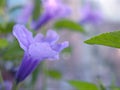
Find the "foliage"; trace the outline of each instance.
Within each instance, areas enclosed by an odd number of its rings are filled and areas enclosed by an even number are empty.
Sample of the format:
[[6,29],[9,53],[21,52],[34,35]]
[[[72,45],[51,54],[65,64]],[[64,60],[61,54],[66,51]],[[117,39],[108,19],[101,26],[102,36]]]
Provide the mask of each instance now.
[[46,71],[46,75],[51,78],[58,80],[62,78],[62,75],[58,70],[50,69]]
[[88,82],[86,82],[75,80],[69,80],[68,83],[73,86],[76,90],[99,90],[96,85]]
[[0,49],[4,48],[8,46],[8,41],[6,39],[2,38],[0,38]]
[[37,20],[40,15],[41,11],[41,0],[34,0],[35,5],[33,13],[33,20]]
[[12,32],[12,27],[13,29],[14,22],[10,22],[6,23],[0,24],[0,34],[8,34]]
[[112,32],[109,32],[98,35],[91,38],[85,41],[85,43],[93,45],[96,44],[97,45],[101,45],[108,46],[116,48],[120,48],[120,31],[116,31]]
[[75,31],[83,33],[85,33],[85,31],[82,26],[79,26],[81,25],[71,20],[67,19],[62,19],[57,21],[56,21],[54,25],[54,28],[59,30],[64,29]]
[[14,43],[9,43],[9,46],[4,49],[2,53],[3,58],[2,56],[2,58],[5,60],[20,60],[23,54],[23,50],[19,47],[19,45],[17,41],[12,42]]

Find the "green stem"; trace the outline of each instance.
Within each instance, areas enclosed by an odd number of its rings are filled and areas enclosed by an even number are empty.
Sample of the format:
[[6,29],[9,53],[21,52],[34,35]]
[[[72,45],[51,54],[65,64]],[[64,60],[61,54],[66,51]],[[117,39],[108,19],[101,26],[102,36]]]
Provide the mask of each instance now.
[[3,83],[3,78],[2,77],[1,70],[0,72],[0,83]]
[[2,88],[2,90],[5,90],[4,83],[2,76],[1,70],[0,72],[0,84],[3,85]]
[[17,85],[15,81],[13,84],[12,90],[19,90],[18,85],[18,83]]
[[47,65],[45,61],[43,64],[43,71],[44,79],[43,86],[42,90],[46,90],[47,84],[47,74],[46,76],[47,72],[47,68],[48,70]]

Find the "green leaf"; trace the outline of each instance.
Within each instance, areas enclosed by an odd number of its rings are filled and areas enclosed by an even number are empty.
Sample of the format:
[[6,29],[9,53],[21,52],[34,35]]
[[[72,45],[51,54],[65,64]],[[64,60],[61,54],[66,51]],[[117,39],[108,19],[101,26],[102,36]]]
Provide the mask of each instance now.
[[35,5],[33,13],[33,20],[39,19],[37,18],[40,16],[41,8],[41,0],[34,0],[34,5],[35,3],[34,7]]
[[120,48],[120,31],[113,31],[115,32],[111,32],[103,33],[99,35],[93,37],[85,41],[84,42],[88,44],[95,45],[93,44],[101,45],[108,46],[116,48]]
[[0,57],[4,59],[2,60],[21,60],[21,59],[23,55],[23,50],[20,48],[18,43],[16,39],[13,43],[9,43],[8,47],[3,51],[1,51],[0,50],[1,54],[2,57]]
[[62,74],[58,71],[57,70],[49,69],[50,70],[46,71],[46,75],[50,77],[51,78],[58,80],[62,78]]
[[116,86],[115,83],[115,81],[117,80],[113,79],[111,84],[110,87],[107,87],[111,90],[120,90],[120,87]]
[[82,26],[79,24],[73,21],[66,19],[63,19],[56,21],[54,25],[54,28],[59,29],[65,29],[78,31],[84,33],[85,33],[85,32]]
[[6,4],[6,0],[1,0],[0,3],[0,8],[5,6]]
[[88,82],[86,82],[75,80],[69,80],[68,83],[73,86],[76,90],[99,90],[96,85]]
[[14,22],[9,22],[5,24],[0,24],[0,33],[4,34],[9,33],[11,33],[13,28]]
[[103,84],[101,80],[98,80],[98,82],[100,90],[107,90],[105,86]]
[[0,38],[0,49],[4,48],[8,46],[8,41],[6,39]]
[[70,46],[66,48],[61,52],[68,52],[68,53],[72,52],[72,48]]
[[110,90],[120,90],[120,87],[116,87],[118,86],[114,87],[110,87]]

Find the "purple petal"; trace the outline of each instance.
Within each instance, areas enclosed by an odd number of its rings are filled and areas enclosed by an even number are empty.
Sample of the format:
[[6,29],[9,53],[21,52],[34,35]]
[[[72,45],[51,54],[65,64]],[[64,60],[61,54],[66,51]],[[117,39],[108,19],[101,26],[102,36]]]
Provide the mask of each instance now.
[[56,60],[59,60],[59,53],[57,52],[58,53],[51,58],[47,58],[51,61]]
[[[65,5],[59,0],[43,0],[43,4],[44,6],[45,12],[49,12],[50,15],[54,17],[63,17],[70,13],[71,10],[70,9],[67,5]],[[57,12],[57,16],[56,14]]]
[[50,58],[52,58],[58,53],[56,51],[52,50],[52,49],[48,43],[42,42],[38,42],[40,43],[35,43],[31,45],[30,46],[28,51],[30,55],[30,56],[36,59],[42,60]]
[[3,88],[1,89],[1,88],[0,86],[0,90],[2,90],[3,90],[4,87],[4,90],[8,90],[12,90],[12,82],[10,81],[5,80],[2,84],[3,84]]
[[32,33],[26,29],[27,28],[22,25],[17,24],[17,25],[14,26],[13,30],[13,34],[17,39],[20,45],[20,47],[26,51],[27,50],[29,46],[33,41]]
[[51,44],[53,44],[59,39],[59,35],[54,31],[52,30],[48,30],[46,36],[45,41]]
[[69,45],[68,41],[65,41],[65,42],[58,44],[52,46],[52,47],[55,51],[60,52],[65,48],[69,46]]
[[42,36],[44,35],[40,33],[38,34],[34,37],[34,42],[39,42],[43,41],[44,36]]
[[81,19],[80,23],[82,24],[87,23],[99,24],[100,23],[102,19],[102,15],[100,11],[99,10],[95,10],[91,7],[90,3],[88,3],[84,6],[86,7],[82,7],[84,8],[82,9],[80,15],[81,13]]
[[33,21],[31,27],[35,30],[37,30],[43,26],[50,20],[52,19],[52,15],[51,17],[48,13],[43,13],[38,19],[37,21]]
[[40,16],[38,20],[33,22],[32,24],[32,28],[36,30],[37,30],[47,23],[48,22],[53,19],[63,18],[64,17],[68,15],[69,14],[70,14],[71,9],[67,6],[63,4],[63,3],[58,0],[44,0],[42,1],[43,5],[44,11],[42,15]]
[[18,83],[22,81],[35,70],[38,65],[39,65],[40,61],[41,60],[37,60],[33,58],[29,55],[26,53],[25,53],[21,64],[18,71],[17,70],[16,77],[16,82]]

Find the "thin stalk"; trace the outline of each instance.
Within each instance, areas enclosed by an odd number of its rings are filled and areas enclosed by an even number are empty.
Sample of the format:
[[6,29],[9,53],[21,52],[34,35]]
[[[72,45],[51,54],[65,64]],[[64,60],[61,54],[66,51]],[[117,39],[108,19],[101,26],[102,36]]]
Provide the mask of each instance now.
[[3,78],[2,77],[1,70],[0,72],[0,83],[3,83]]
[[15,81],[13,84],[12,90],[19,90],[18,83],[17,85]]
[[0,84],[2,85],[3,83],[2,90],[5,90],[4,84],[1,71],[0,72]]
[[44,80],[42,90],[46,90],[47,84],[47,74],[46,76],[47,72],[47,68],[48,70],[47,65],[45,61],[43,64],[43,76],[44,74],[43,79]]

